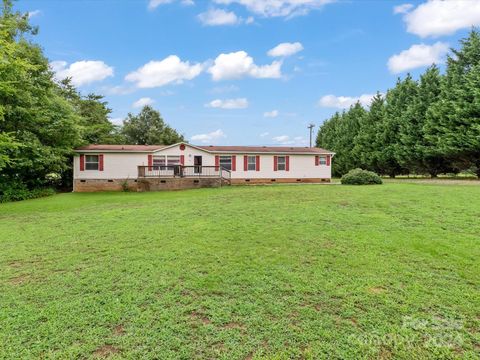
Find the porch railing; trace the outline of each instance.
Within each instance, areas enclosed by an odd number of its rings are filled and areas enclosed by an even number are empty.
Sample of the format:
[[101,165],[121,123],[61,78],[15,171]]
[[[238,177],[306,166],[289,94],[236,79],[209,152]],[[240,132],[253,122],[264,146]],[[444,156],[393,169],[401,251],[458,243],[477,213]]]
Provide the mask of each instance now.
[[179,178],[187,177],[191,178],[210,177],[218,177],[227,180],[231,179],[231,171],[219,166],[187,166],[177,165],[155,166],[142,166],[144,165],[138,167],[138,178],[150,178],[155,177],[166,178],[181,177]]

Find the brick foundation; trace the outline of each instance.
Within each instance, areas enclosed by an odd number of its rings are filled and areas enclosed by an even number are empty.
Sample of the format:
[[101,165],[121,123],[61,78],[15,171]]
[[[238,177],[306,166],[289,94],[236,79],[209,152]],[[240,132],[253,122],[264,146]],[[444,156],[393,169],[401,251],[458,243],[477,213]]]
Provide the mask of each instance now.
[[191,189],[195,188],[218,187],[222,185],[220,178],[162,178],[140,178],[138,180],[137,187],[138,191],[151,191],[174,190]]
[[123,191],[123,188],[125,181],[127,182],[129,191],[137,191],[137,184],[136,180],[128,179],[113,179],[109,180],[105,179],[87,179],[83,180],[77,179],[73,181],[73,192],[89,192],[112,191]]
[[299,179],[293,178],[254,178],[250,179],[231,179],[231,185],[265,184],[286,183],[321,183],[330,182],[330,178],[297,178]]

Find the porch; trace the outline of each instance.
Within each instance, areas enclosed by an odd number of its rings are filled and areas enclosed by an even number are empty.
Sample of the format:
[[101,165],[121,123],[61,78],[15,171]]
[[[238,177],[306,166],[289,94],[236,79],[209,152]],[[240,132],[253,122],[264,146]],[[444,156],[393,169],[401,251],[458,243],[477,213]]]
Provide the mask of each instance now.
[[173,190],[177,190],[194,188],[219,187],[231,184],[231,172],[228,170],[219,166],[194,166],[172,165],[170,166],[138,166],[138,176],[137,183],[138,191],[150,191]]

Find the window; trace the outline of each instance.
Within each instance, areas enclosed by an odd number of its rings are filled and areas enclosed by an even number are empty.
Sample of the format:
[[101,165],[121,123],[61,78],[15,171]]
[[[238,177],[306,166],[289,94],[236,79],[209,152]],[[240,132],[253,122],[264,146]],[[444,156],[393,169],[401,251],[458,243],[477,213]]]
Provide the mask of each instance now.
[[85,169],[88,170],[99,170],[99,156],[97,155],[85,155]]
[[250,171],[255,171],[256,169],[256,156],[248,156],[247,161],[247,170]]
[[278,156],[277,159],[277,170],[280,171],[285,171],[286,169],[286,157],[284,156]]
[[163,154],[163,156],[153,156],[153,165],[156,171],[157,170],[160,168],[163,168],[166,164],[166,158]]
[[219,163],[220,167],[225,169],[230,170],[232,169],[232,160],[231,156],[220,156],[219,159]]
[[320,156],[319,159],[319,164],[322,165],[326,165],[327,161],[325,156]]
[[167,165],[170,166],[180,165],[180,156],[168,156],[167,159]]

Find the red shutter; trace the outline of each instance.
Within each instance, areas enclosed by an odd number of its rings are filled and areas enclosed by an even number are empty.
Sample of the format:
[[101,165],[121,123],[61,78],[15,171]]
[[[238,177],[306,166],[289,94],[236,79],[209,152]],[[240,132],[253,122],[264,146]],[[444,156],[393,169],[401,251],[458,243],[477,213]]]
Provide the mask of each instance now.
[[248,157],[246,154],[244,157],[244,171],[248,171]]
[[289,171],[289,156],[285,156],[287,157],[285,159],[286,163],[285,167],[286,171]]
[[330,155],[327,155],[326,160],[326,165],[329,166],[330,166]]
[[256,158],[256,171],[260,171],[260,156],[257,155]]
[[220,160],[218,155],[216,155],[215,158],[215,171],[218,171],[219,170],[219,166]]
[[184,155],[180,155],[180,162],[181,166],[184,166],[185,162],[185,158]]
[[315,157],[315,166],[319,166],[319,157],[317,154]]
[[84,171],[85,169],[85,158],[84,154],[81,154],[80,157],[80,171]]
[[231,158],[231,169],[232,171],[236,171],[236,157],[234,154]]
[[273,161],[274,159],[274,169],[272,170],[277,171],[278,169],[278,161],[277,156],[274,156]]
[[148,166],[149,166],[148,170],[150,171],[152,170],[153,162],[153,155],[148,155]]
[[105,155],[101,154],[99,156],[99,171],[104,171],[104,156]]

